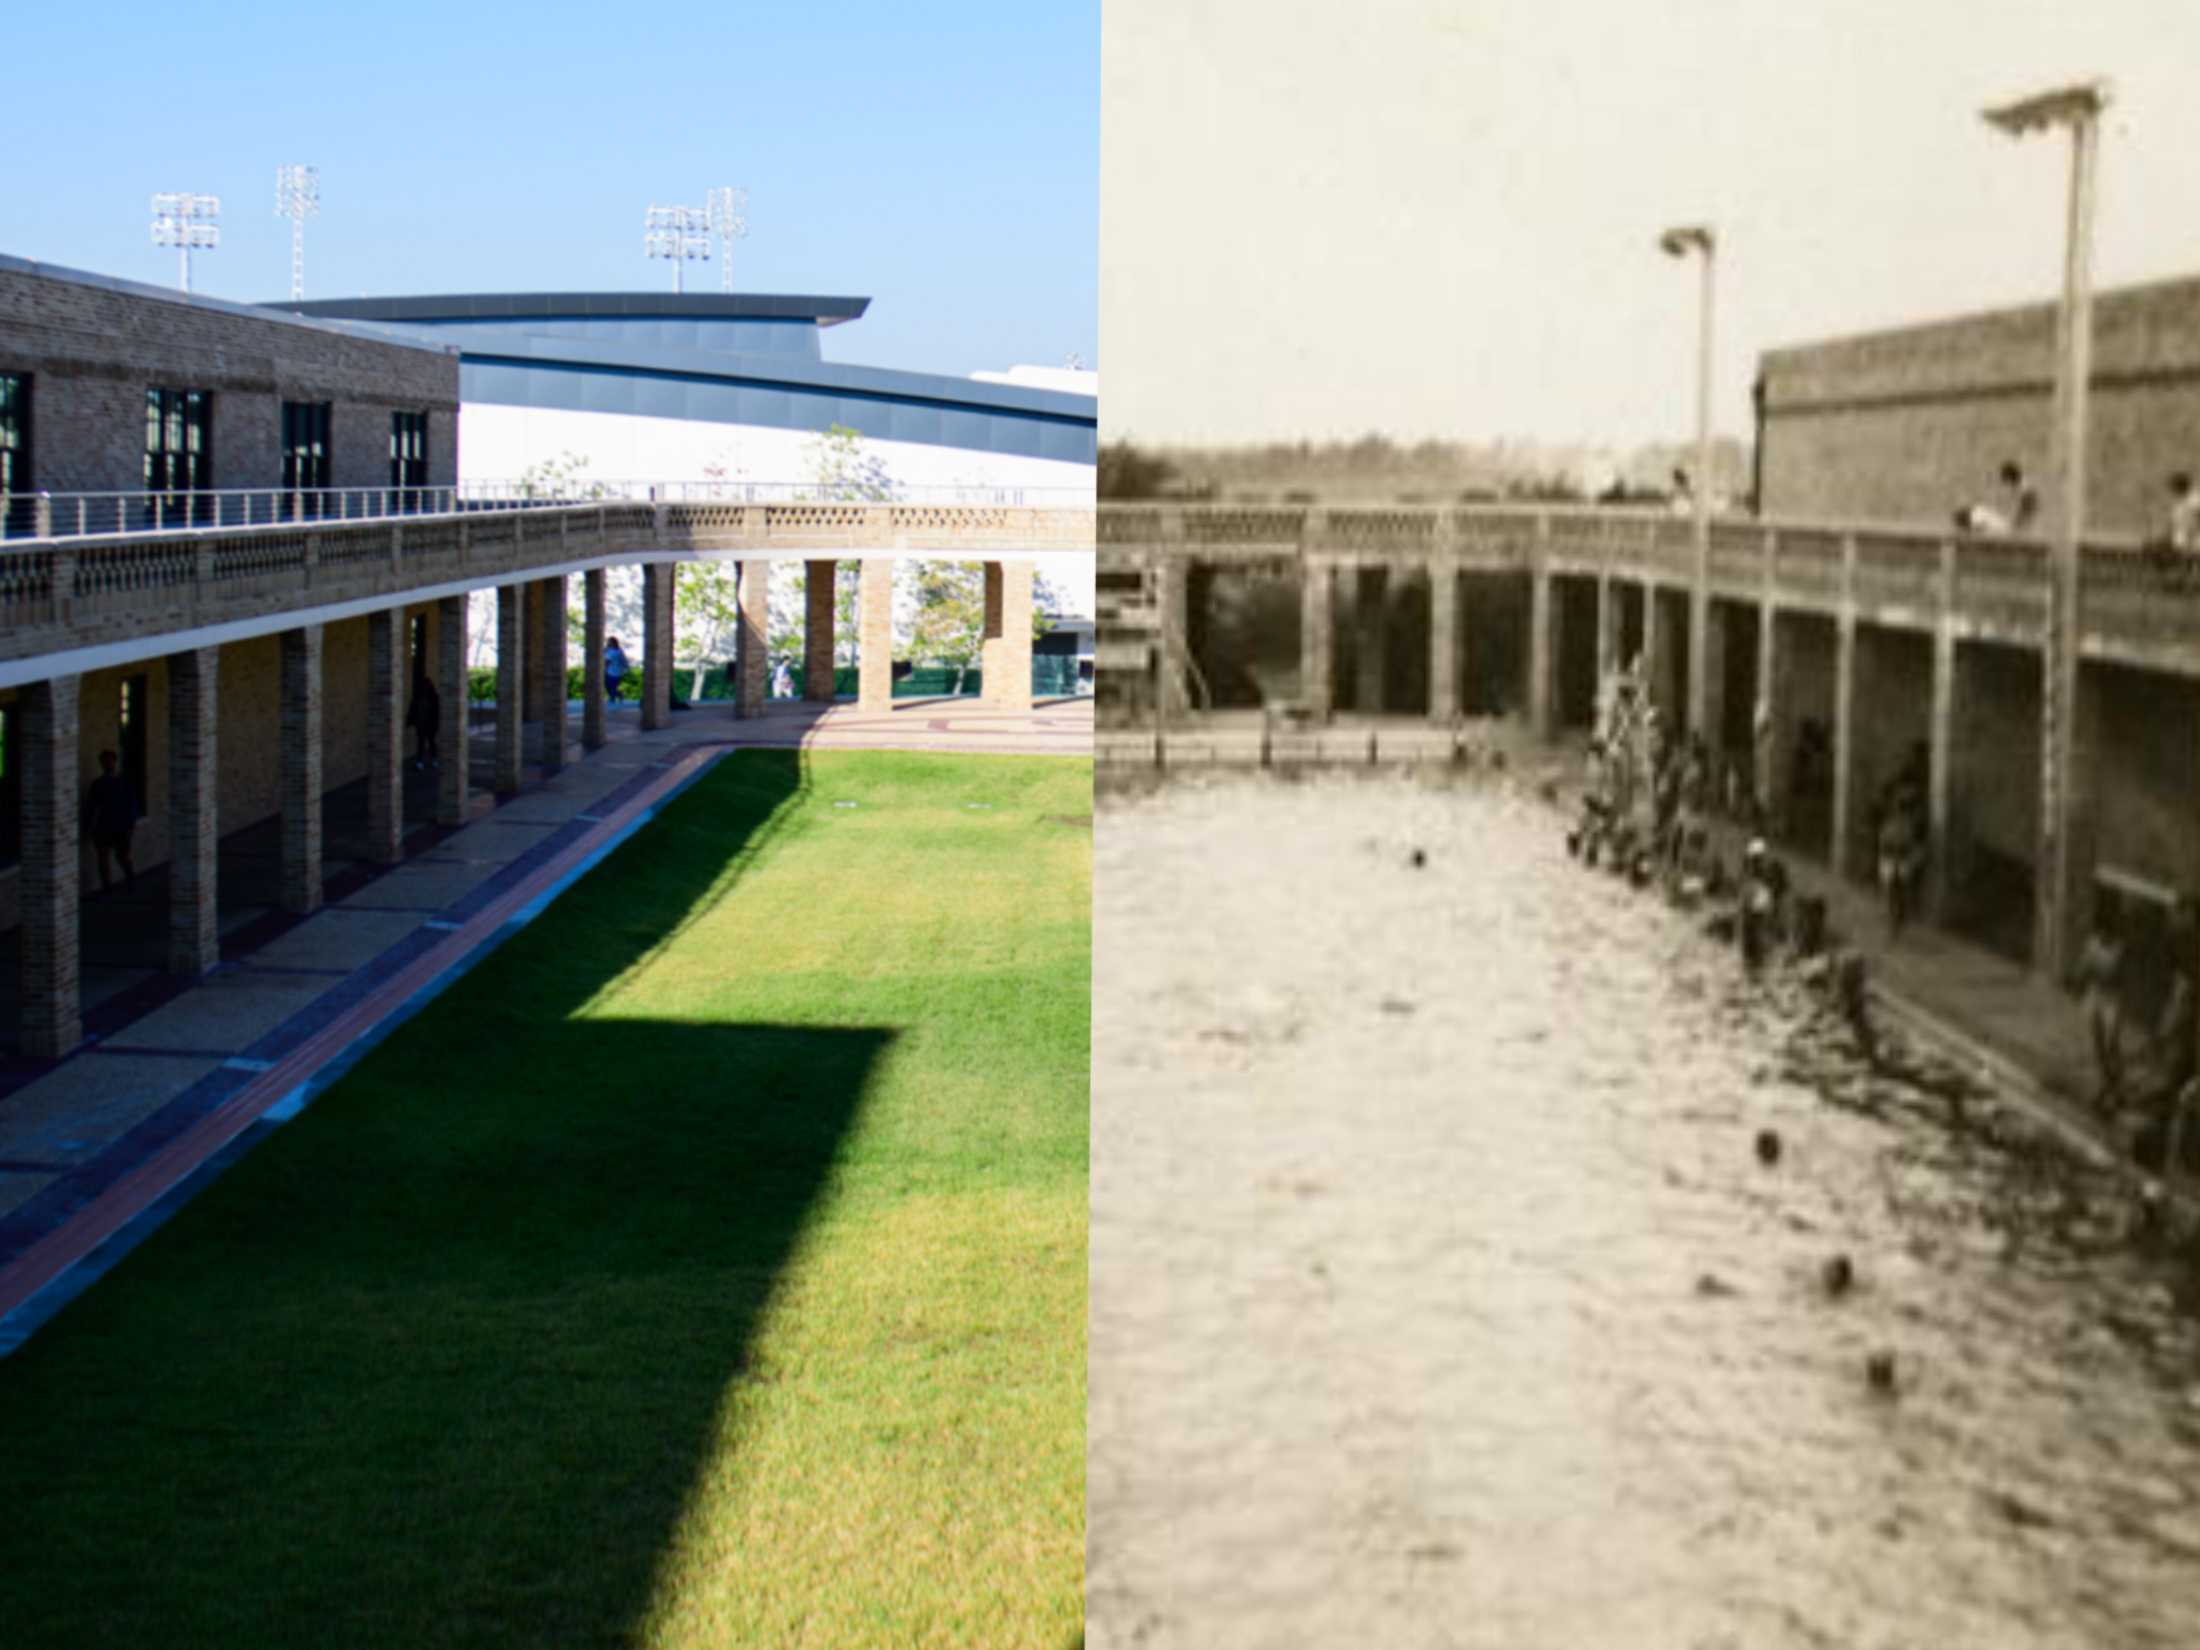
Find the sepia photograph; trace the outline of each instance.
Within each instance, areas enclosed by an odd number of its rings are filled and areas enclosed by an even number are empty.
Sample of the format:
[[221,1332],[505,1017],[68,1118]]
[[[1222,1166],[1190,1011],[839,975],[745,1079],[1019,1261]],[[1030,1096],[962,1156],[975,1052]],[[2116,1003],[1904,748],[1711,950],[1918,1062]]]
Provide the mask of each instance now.
[[1102,15],[1101,331],[1087,1627],[1091,1646],[2182,1646],[2200,1604],[2200,1090],[2195,1080],[2200,844],[2200,243],[2189,217],[2200,15],[2160,0],[2093,6],[1588,4],[1110,0]]
[[6,25],[16,163],[0,207],[0,1644],[11,1650],[1070,1649],[1083,1629],[1099,5],[652,6],[174,9],[121,0],[99,10],[13,6]]

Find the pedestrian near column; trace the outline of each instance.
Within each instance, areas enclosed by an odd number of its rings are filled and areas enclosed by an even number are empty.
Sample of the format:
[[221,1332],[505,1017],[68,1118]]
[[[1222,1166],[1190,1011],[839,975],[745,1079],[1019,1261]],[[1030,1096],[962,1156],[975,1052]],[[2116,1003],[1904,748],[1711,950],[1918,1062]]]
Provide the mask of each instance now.
[[604,657],[604,679],[606,700],[612,704],[618,703],[622,697],[623,683],[632,670],[617,636],[607,638]]
[[100,897],[110,892],[113,862],[121,864],[126,890],[135,886],[132,841],[135,825],[142,816],[140,801],[128,778],[118,771],[118,756],[114,750],[103,750],[99,756],[101,776],[93,781],[85,796],[83,826],[94,847]]
[[2122,1036],[2122,979],[2125,949],[2107,907],[2097,910],[2092,930],[2077,962],[2076,981],[2085,1011],[2099,1075],[2095,1104],[2100,1110],[2111,1111],[2122,1102],[2124,1087]]
[[407,715],[407,725],[416,735],[416,755],[413,764],[416,770],[440,769],[440,694],[424,666],[416,674],[412,687],[411,703]]

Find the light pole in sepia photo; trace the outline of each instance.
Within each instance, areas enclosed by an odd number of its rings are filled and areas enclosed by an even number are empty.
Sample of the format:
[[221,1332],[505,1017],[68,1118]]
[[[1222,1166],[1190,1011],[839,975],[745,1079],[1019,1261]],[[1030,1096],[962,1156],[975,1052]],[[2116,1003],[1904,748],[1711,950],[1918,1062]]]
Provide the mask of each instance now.
[[1688,730],[1707,739],[1715,732],[1705,727],[1709,691],[1708,652],[1712,443],[1711,404],[1713,364],[1713,329],[1716,236],[1708,225],[1672,228],[1660,235],[1659,246],[1666,255],[1683,259],[1691,250],[1701,254],[1698,357],[1696,455],[1692,494],[1694,526],[1694,565],[1690,601],[1690,641],[1686,712]]
[[2080,550],[2086,515],[2086,425],[2092,337],[2091,255],[2099,115],[2110,100],[2108,83],[2096,80],[2066,86],[1982,111],[1984,120],[2008,135],[2019,137],[2057,126],[2068,127],[2072,141],[2066,224],[2064,282],[2057,314],[2052,471],[2055,479],[2049,543],[2049,612],[2042,679],[2042,782],[2036,907],[2036,961],[2051,978],[2060,978],[2073,948],[2072,917],[2075,912],[2071,823],[2080,810],[2072,793],[2079,666],[2077,598]]

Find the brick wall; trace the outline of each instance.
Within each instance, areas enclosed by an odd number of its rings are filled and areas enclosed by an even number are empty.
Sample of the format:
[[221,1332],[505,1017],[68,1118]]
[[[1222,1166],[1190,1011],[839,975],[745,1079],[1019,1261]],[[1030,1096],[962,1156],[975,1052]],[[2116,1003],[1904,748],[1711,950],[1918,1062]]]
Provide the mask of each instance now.
[[[2050,458],[2055,305],[2044,304],[1764,353],[1760,365],[1765,397],[1762,464],[1766,515],[1944,524],[1961,503],[1992,499],[2000,464],[2015,458],[2045,492]],[[2102,292],[2096,299],[2088,481],[2090,526],[2106,534],[2139,534],[2155,527],[2166,503],[2165,477],[2178,468],[2200,473],[2200,278]]]
[[332,484],[386,486],[391,411],[428,410],[431,482],[455,480],[458,357],[217,301],[0,258],[0,371],[32,374],[32,479],[48,491],[134,490],[143,484],[144,391],[153,385],[212,390],[213,484],[219,487],[275,487],[281,483],[280,403],[285,400],[332,402]]

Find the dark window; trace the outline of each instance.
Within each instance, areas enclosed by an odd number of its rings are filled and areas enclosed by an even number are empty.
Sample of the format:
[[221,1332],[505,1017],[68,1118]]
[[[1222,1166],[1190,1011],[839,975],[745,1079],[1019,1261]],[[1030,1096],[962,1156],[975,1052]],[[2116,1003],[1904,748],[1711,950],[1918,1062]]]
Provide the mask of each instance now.
[[0,496],[31,491],[29,432],[30,378],[26,375],[0,372]]
[[211,392],[157,387],[147,390],[146,421],[145,491],[160,498],[160,514],[183,513],[183,519],[212,519],[212,501],[189,498],[212,487],[210,439]]
[[19,720],[16,704],[0,704],[0,865],[16,864],[20,858],[21,788],[19,746]]
[[423,412],[397,412],[392,415],[391,446],[391,487],[396,488],[423,488],[427,486],[427,414]]
[[121,774],[128,780],[142,810],[147,806],[147,705],[148,677],[143,673],[122,678],[118,699],[117,749]]
[[331,403],[282,402],[282,488],[296,500],[284,507],[302,515],[317,516],[321,513],[318,493],[330,486],[330,445]]
[[30,376],[0,372],[0,533],[30,533],[36,528],[36,510],[31,473],[30,428]]

